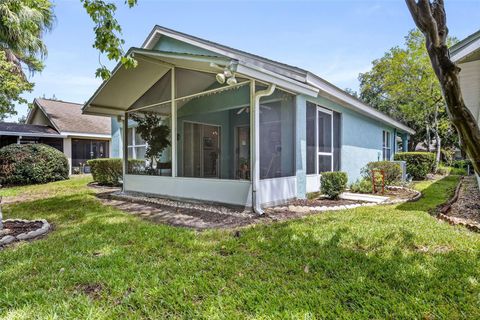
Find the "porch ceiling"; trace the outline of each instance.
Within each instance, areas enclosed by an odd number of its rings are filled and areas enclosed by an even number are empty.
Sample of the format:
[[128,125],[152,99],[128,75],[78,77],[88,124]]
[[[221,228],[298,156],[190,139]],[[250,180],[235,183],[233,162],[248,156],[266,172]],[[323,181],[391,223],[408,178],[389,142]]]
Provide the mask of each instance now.
[[106,115],[121,115],[136,101],[174,66],[189,69],[213,72],[218,72],[218,69],[212,66],[212,63],[216,64],[225,65],[232,61],[229,59],[223,59],[216,57],[211,57],[171,53],[167,53],[141,49],[133,49],[129,52],[138,62],[138,67],[127,69],[120,64],[114,69],[111,77],[103,83],[89,100],[83,107],[83,112],[87,114]]

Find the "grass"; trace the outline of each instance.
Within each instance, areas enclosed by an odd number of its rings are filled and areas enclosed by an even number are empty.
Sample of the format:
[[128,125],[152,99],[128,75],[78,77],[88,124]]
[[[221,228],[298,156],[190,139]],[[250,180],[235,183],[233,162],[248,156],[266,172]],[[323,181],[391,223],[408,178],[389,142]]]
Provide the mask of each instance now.
[[0,252],[0,317],[11,319],[36,318],[61,319],[176,318],[257,318],[261,319],[282,318],[312,319],[323,318],[480,318],[480,235],[437,221],[428,211],[446,200],[456,184],[458,177],[450,176],[439,181],[418,183],[417,187],[426,195],[418,202],[391,206],[360,208],[348,211],[326,213],[288,222],[254,226],[241,230],[241,237],[234,237],[232,231],[216,230],[201,232],[150,223],[100,204],[86,185],[88,177],[40,186],[17,188],[11,194],[41,194],[43,199],[4,206],[5,217],[46,218],[54,224],[56,230],[42,240],[17,245]]

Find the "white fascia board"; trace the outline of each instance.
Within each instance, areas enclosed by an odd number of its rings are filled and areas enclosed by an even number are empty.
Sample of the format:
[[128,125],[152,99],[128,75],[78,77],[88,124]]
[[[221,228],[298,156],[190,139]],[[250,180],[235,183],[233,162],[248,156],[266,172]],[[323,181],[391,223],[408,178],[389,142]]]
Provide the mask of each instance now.
[[463,59],[467,57],[469,55],[480,49],[480,39],[476,39],[478,40],[472,42],[463,48],[453,54],[452,53],[451,60],[454,62],[458,62]]
[[104,107],[93,105],[89,105],[89,108],[87,109],[82,110],[82,114],[100,116],[105,116],[109,117],[114,116],[123,116],[126,112],[123,110],[116,109]]
[[245,75],[267,83],[271,83],[275,84],[280,87],[297,93],[312,96],[317,96],[319,91],[316,87],[298,82],[270,71],[256,67],[251,67],[240,63],[237,67],[237,73]]
[[61,132],[61,134],[67,137],[85,137],[92,138],[107,139],[111,139],[111,135],[109,134],[91,134],[87,133],[69,132]]
[[415,131],[407,126],[397,121],[372,107],[365,104],[355,98],[351,96],[347,93],[322,79],[309,73],[307,76],[307,82],[313,85],[318,88],[329,96],[334,97],[343,102],[344,106],[349,107],[349,108],[360,112],[370,117],[392,126],[405,132],[413,135]]
[[0,136],[13,136],[32,137],[44,137],[61,138],[65,137],[64,135],[60,134],[56,134],[36,133],[32,133],[18,132],[4,131],[0,131]]
[[[230,50],[218,47],[220,46],[225,47],[225,46],[218,44],[218,45],[207,43],[203,43],[201,39],[197,38],[198,40],[187,37],[174,31],[170,31],[160,27],[156,26],[154,30],[141,48],[147,49],[151,49],[154,42],[159,40],[161,36],[166,36],[174,39],[218,54],[245,63],[245,60],[253,60],[279,68],[287,70],[285,65],[262,57],[231,48]],[[297,81],[304,81],[305,79],[303,74],[294,73],[293,67],[288,68],[292,78]]]

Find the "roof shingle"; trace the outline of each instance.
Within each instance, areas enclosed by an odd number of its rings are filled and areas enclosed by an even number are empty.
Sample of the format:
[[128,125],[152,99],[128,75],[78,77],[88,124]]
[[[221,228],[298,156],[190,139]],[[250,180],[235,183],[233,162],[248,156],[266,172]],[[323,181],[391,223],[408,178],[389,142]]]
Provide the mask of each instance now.
[[35,134],[59,134],[56,130],[48,126],[40,125],[27,124],[11,123],[3,122],[1,123],[0,124],[0,132],[24,133]]
[[40,108],[44,111],[46,115],[53,124],[61,132],[68,132],[109,135],[111,134],[111,119],[107,117],[88,115],[82,114],[82,108],[83,104],[74,103],[57,100],[53,100],[38,98],[34,100]]

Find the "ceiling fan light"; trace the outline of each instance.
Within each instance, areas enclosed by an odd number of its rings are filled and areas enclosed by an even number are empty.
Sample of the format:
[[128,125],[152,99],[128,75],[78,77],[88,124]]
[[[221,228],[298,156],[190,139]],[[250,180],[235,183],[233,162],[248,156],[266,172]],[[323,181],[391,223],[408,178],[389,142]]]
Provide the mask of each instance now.
[[235,77],[233,76],[227,79],[227,84],[229,85],[233,85],[237,84],[237,81]]
[[225,73],[219,73],[216,75],[216,79],[218,83],[223,84],[225,83],[226,78],[224,74]]

